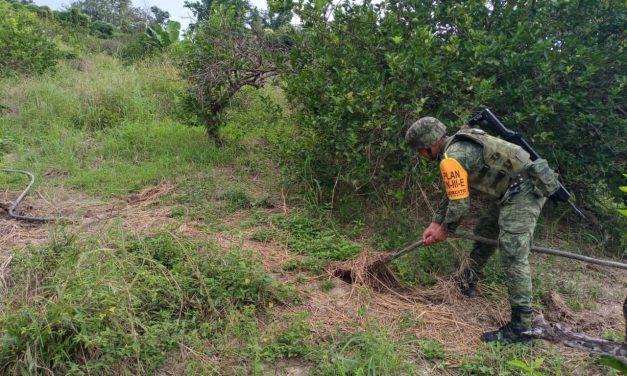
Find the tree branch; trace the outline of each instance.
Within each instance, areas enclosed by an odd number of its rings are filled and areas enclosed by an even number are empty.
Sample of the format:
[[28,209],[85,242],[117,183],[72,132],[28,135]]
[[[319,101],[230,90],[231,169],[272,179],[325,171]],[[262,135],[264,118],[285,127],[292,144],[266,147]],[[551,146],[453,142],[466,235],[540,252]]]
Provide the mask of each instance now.
[[545,320],[543,315],[538,315],[533,322],[533,329],[526,333],[532,337],[546,340],[551,342],[565,344],[563,345],[583,351],[602,355],[606,355],[618,360],[623,363],[627,364],[627,343],[620,343],[600,338],[589,336],[585,334],[573,332],[564,327],[558,323],[549,323]]

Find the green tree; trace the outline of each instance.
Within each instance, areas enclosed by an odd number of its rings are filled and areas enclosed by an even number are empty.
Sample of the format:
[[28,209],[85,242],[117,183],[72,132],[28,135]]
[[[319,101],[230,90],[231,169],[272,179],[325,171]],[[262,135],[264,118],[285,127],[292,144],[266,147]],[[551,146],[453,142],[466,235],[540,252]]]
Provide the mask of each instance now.
[[280,63],[285,57],[286,50],[283,41],[273,33],[268,33],[248,21],[250,13],[242,11],[238,6],[228,6],[222,5],[214,11],[209,19],[197,25],[189,40],[181,47],[183,53],[178,56],[183,77],[188,81],[190,89],[185,104],[194,116],[191,123],[206,126],[209,137],[218,140],[218,131],[220,124],[220,114],[233,96],[244,86],[262,87],[273,77],[279,74]]
[[196,22],[191,24],[192,28],[195,24],[199,24],[210,19],[214,9],[225,8],[229,8],[232,12],[235,19],[243,20],[252,8],[247,0],[204,0],[194,1],[186,0],[184,3],[185,7],[190,9],[196,19]]
[[85,14],[89,16],[96,21],[106,22],[114,25],[124,32],[143,30],[145,25],[150,19],[150,15],[141,9],[132,7],[131,0],[79,0],[71,4],[73,8],[78,8]]
[[165,27],[170,17],[170,13],[161,9],[157,6],[153,6],[149,8],[151,12],[154,20],[154,23],[158,24]]
[[269,0],[267,3],[268,9],[264,17],[264,22],[266,26],[274,30],[277,30],[284,25],[289,24],[292,19],[293,15],[292,11],[294,4],[291,0]]
[[535,148],[555,166],[579,199],[591,185],[615,186],[627,162],[625,84],[625,13],[620,0],[593,0],[544,2],[507,0],[490,2],[479,0],[455,1],[389,0],[376,4],[366,1],[361,4],[346,1],[336,5],[325,1],[305,1],[295,10],[302,22],[302,30],[291,53],[292,73],[285,77],[288,97],[300,112],[303,139],[298,160],[305,161],[322,185],[344,187],[350,191],[381,192],[405,178],[413,163],[403,146],[403,135],[408,126],[419,117],[428,115],[441,117],[453,130],[466,123],[471,114],[484,107],[490,107],[509,127],[522,131]]
[[60,57],[60,53],[53,41],[48,38],[46,31],[36,14],[23,8],[14,8],[6,1],[0,0],[0,47],[0,76],[18,73],[40,73],[55,66],[57,61]]

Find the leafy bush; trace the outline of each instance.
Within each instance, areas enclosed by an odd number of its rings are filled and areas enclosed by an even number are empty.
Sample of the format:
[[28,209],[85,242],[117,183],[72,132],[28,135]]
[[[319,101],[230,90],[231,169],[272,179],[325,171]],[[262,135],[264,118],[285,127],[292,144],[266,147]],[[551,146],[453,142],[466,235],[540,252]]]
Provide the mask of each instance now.
[[37,15],[24,8],[14,8],[4,0],[0,0],[0,45],[3,49],[0,53],[0,76],[19,73],[40,73],[55,66],[61,55],[55,44],[46,35],[45,30]]
[[100,21],[95,21],[90,24],[90,30],[95,34],[100,37],[105,38],[109,38],[113,36],[115,30],[115,26],[112,24],[106,22]]
[[168,20],[165,28],[158,24],[152,24],[147,26],[146,30],[146,34],[150,39],[152,43],[156,45],[160,48],[165,48],[169,46],[178,41],[181,26],[180,22]]
[[534,2],[531,7],[520,1],[496,2],[492,9],[482,0],[459,2],[420,2],[410,6],[406,1],[389,0],[376,4],[367,1],[361,4],[346,1],[336,6],[320,1],[303,2],[298,12],[304,26],[290,55],[293,73],[285,78],[287,94],[294,105],[301,110],[301,138],[289,163],[298,171],[310,169],[323,186],[332,187],[338,182],[351,191],[383,191],[385,186],[405,178],[412,163],[403,145],[404,132],[419,116],[438,116],[454,131],[481,107],[488,106],[509,126],[525,133],[529,141],[557,168],[573,191],[582,194],[590,183],[600,181],[615,187],[626,158],[624,102],[625,62],[622,35],[624,20],[621,2],[616,0],[568,2]]

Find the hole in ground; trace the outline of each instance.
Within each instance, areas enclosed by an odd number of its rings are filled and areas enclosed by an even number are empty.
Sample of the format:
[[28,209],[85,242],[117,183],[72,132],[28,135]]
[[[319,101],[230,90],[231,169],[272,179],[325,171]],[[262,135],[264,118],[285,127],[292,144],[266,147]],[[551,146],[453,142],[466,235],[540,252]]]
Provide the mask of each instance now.
[[343,281],[349,284],[353,284],[355,281],[355,277],[353,272],[349,270],[348,270],[339,269],[335,270],[333,274],[337,277],[339,278]]

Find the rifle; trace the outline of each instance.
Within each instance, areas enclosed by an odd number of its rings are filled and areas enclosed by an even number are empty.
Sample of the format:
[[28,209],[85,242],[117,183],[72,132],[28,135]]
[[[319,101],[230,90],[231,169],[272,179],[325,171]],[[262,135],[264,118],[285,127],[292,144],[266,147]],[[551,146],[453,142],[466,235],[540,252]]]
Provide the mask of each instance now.
[[[530,144],[525,141],[520,133],[510,130],[487,108],[475,115],[470,119],[469,124],[473,126],[477,126],[482,129],[497,135],[506,141],[518,145],[528,152],[532,161],[541,158],[539,154],[532,148]],[[580,211],[570,199],[571,195],[565,187],[559,181],[559,187],[557,191],[550,196],[555,201],[561,201],[567,203],[582,217],[587,219],[584,214]]]

